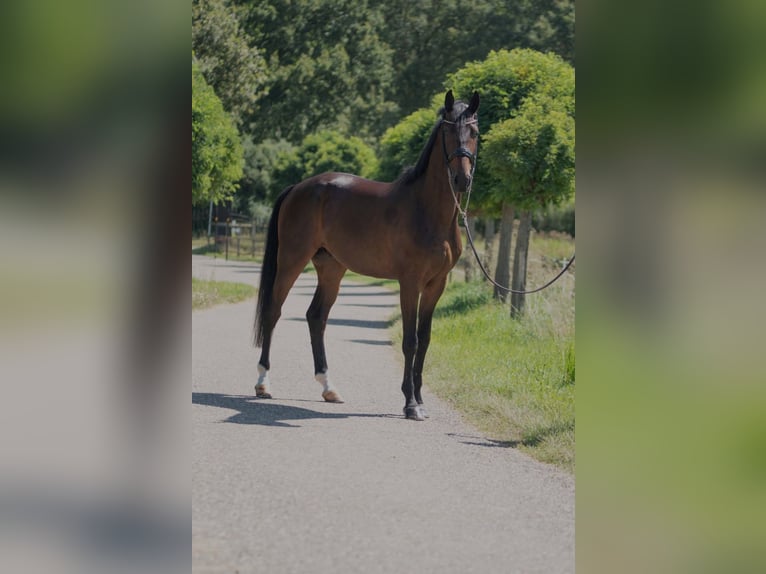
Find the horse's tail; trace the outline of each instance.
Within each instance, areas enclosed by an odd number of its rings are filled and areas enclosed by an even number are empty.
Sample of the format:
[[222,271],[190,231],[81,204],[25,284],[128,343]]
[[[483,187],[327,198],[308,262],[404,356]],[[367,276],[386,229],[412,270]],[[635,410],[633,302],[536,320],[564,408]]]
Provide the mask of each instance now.
[[277,272],[277,260],[279,244],[278,239],[278,224],[279,214],[283,201],[294,186],[290,186],[281,192],[277,198],[269,221],[264,258],[262,264],[256,312],[254,331],[254,343],[257,348],[263,345],[265,325],[264,318],[268,313],[272,304],[273,296],[273,289]]

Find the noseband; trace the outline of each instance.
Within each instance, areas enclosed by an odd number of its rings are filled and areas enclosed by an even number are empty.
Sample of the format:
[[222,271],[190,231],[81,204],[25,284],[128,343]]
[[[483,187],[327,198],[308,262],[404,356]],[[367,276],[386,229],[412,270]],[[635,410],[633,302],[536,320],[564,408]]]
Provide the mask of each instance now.
[[[451,153],[448,153],[446,146],[446,138],[444,130],[442,130],[442,145],[445,158],[445,162],[448,172],[450,187],[455,176],[454,175],[450,166],[452,159],[459,157],[467,157],[471,163],[471,171],[470,175],[471,179],[468,185],[468,190],[470,190],[476,165],[476,154],[471,153],[464,145],[461,145]],[[443,124],[455,125],[459,122],[454,122],[446,120],[442,120]],[[473,124],[478,122],[478,118],[464,122],[466,124]]]

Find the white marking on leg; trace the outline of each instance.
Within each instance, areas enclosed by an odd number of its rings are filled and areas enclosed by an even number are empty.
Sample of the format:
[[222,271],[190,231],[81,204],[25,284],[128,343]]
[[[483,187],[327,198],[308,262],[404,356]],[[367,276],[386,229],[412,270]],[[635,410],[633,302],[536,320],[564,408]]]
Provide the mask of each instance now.
[[258,378],[257,382],[255,386],[256,394],[268,394],[270,391],[270,382],[268,372],[266,368],[259,363],[257,366],[258,374]]
[[326,373],[319,373],[315,374],[315,380],[323,386],[323,392],[331,390],[335,390],[331,384],[329,380],[328,374]]
[[325,401],[335,403],[343,403],[344,401],[335,388],[330,382],[327,373],[315,373],[315,378],[323,387],[322,395]]

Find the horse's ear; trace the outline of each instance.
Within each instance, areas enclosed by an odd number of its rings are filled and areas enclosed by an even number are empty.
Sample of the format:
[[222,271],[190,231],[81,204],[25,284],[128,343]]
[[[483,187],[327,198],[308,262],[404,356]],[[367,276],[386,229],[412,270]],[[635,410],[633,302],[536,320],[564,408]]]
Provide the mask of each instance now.
[[453,109],[454,103],[454,97],[451,89],[446,93],[445,97],[445,101],[444,108],[446,113],[450,113]]
[[474,91],[471,99],[469,105],[466,115],[471,115],[475,114],[479,107],[480,99],[478,91]]

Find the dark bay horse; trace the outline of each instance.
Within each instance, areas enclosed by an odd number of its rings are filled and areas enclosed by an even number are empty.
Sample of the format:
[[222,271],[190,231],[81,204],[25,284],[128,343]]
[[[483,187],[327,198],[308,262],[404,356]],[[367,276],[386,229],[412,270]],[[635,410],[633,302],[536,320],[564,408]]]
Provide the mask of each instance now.
[[404,375],[401,388],[405,398],[405,418],[423,421],[426,416],[421,395],[423,365],[430,340],[433,310],[445,287],[447,276],[463,251],[457,218],[460,195],[470,189],[477,152],[479,95],[475,91],[469,103],[454,100],[453,93],[448,91],[439,117],[416,165],[392,183],[382,183],[343,173],[326,173],[312,177],[284,190],[277,199],[270,219],[258,297],[254,343],[263,349],[258,366],[259,377],[255,388],[257,397],[270,398],[268,373],[272,332],[281,314],[281,308],[293,284],[309,260],[313,261],[318,277],[318,285],[307,314],[317,382],[323,385],[323,398],[330,403],[343,401],[328,379],[324,335],[329,312],[337,297],[342,277],[347,270],[379,278],[399,280],[403,330]]

